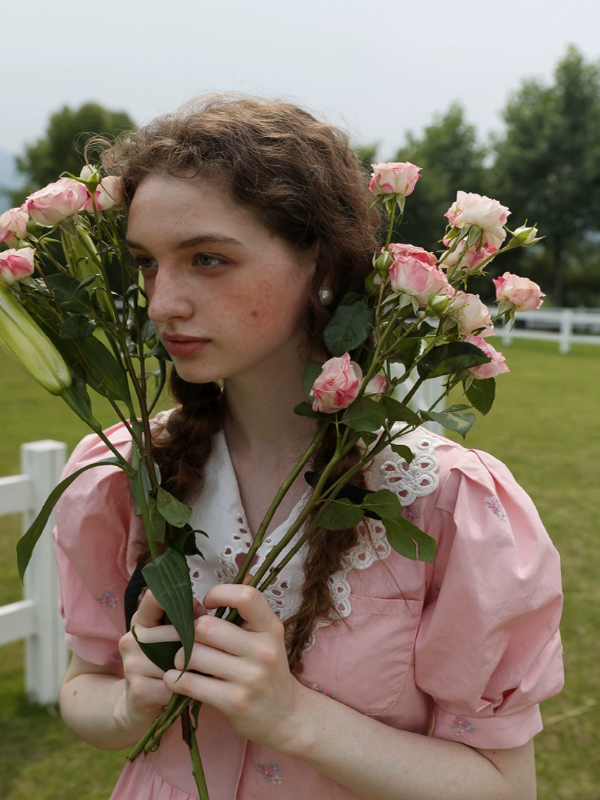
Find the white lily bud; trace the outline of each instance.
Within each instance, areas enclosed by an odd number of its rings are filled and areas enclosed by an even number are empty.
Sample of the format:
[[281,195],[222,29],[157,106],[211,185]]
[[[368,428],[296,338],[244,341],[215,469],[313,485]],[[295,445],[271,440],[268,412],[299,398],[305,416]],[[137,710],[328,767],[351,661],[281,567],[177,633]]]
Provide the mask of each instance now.
[[72,377],[67,365],[54,345],[38,326],[6,285],[0,282],[0,345],[15,362],[51,394],[60,395],[71,386]]

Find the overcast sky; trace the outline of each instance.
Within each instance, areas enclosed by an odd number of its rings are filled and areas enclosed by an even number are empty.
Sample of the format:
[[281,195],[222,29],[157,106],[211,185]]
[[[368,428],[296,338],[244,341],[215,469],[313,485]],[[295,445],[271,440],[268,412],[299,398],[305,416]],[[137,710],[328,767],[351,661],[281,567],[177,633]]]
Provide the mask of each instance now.
[[501,128],[500,110],[524,76],[550,80],[557,60],[563,56],[569,43],[576,44],[588,59],[600,60],[600,1],[588,0],[510,0],[490,2],[471,0],[226,0],[104,0],[98,3],[75,0],[31,0],[2,3],[0,150],[16,153],[43,133],[49,114],[66,104],[75,106],[92,99],[112,109],[126,110],[140,124],[204,91],[227,90],[292,99],[330,120],[344,125],[355,142],[380,142],[380,157],[390,157],[408,129],[418,132],[455,99],[464,105],[468,118],[482,133]]

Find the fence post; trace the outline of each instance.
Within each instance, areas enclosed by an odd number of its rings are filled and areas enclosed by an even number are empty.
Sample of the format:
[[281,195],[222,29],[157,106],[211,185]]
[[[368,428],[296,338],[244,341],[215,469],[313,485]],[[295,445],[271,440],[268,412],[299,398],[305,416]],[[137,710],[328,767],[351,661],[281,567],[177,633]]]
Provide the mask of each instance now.
[[568,354],[570,351],[570,339],[572,332],[572,328],[573,312],[569,307],[562,310],[560,325],[560,341],[559,350],[561,354]]
[[[27,639],[25,673],[26,692],[31,701],[44,704],[57,702],[60,685],[68,664],[68,656],[64,641],[64,628],[58,605],[58,578],[51,534],[54,523],[53,513],[36,547],[25,576],[24,597],[35,601],[37,618],[36,633]],[[48,495],[58,482],[66,460],[66,447],[64,443],[51,440],[44,440],[21,445],[21,470],[32,478],[32,507],[23,517],[24,531],[32,523]]]

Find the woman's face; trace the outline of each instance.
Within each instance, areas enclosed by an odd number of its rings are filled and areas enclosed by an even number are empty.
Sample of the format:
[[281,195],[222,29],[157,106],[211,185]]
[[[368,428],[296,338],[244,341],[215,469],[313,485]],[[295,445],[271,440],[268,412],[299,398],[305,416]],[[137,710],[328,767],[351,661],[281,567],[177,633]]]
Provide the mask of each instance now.
[[256,221],[248,210],[231,199],[228,192],[215,182],[182,179],[163,174],[154,174],[145,178],[136,191],[130,210],[127,236],[130,249],[143,272],[145,288],[149,299],[149,314],[181,377],[188,382],[205,382],[242,375],[257,369],[262,372],[281,369],[282,359],[298,358],[298,348],[305,341],[304,321],[316,259],[293,251],[288,244]]

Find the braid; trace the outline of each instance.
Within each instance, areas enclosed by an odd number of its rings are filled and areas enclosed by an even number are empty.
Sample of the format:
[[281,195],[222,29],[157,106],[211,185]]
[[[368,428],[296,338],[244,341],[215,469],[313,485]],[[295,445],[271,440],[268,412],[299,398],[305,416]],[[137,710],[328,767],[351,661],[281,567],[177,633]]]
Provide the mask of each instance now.
[[195,384],[184,381],[173,368],[170,377],[170,391],[175,400],[180,404],[169,416],[164,424],[156,433],[154,445],[154,457],[161,471],[163,487],[182,501],[192,493],[197,492],[202,480],[204,467],[210,455],[212,447],[212,438],[223,426],[225,404],[221,388],[217,383]]
[[[315,624],[319,620],[335,621],[340,616],[331,598],[329,578],[342,568],[345,553],[357,544],[359,536],[357,527],[347,529],[332,531],[319,528],[312,533],[308,543],[308,551],[304,566],[305,577],[301,592],[302,596],[299,610],[285,622],[288,647],[288,659],[291,671],[297,673],[302,673],[302,657],[305,647],[313,633]],[[320,471],[325,467],[334,453],[336,441],[333,429],[330,429],[314,456],[313,463],[315,470]],[[338,464],[332,475],[334,479],[347,471],[358,461],[362,454],[356,445]],[[352,481],[354,485],[365,488],[365,479],[363,470],[355,475]]]

